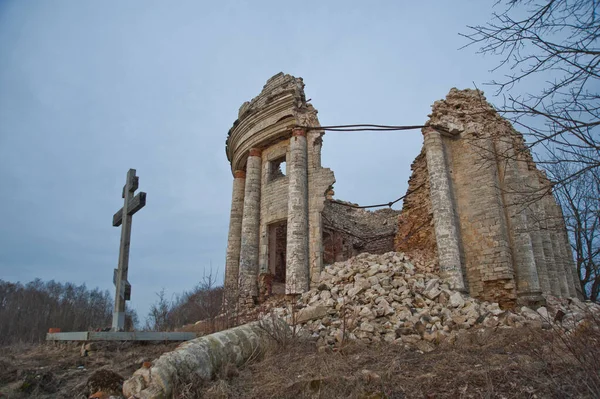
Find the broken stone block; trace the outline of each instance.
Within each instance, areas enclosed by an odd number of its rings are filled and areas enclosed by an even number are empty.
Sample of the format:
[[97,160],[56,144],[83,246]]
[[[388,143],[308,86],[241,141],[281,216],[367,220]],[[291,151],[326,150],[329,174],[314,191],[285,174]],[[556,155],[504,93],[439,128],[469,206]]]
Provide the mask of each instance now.
[[461,293],[459,292],[455,292],[450,296],[449,301],[450,306],[454,307],[455,308],[461,308],[463,307],[465,303]]
[[321,318],[327,315],[328,311],[327,307],[323,306],[309,306],[298,311],[296,319],[297,323],[304,323],[310,320],[313,320]]

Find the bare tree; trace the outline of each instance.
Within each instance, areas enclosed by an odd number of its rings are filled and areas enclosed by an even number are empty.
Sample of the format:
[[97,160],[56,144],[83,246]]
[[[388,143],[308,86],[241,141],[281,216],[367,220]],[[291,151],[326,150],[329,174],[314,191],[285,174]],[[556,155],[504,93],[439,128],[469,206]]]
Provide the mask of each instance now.
[[[558,183],[568,183],[591,170],[600,167],[600,95],[598,91],[600,76],[600,45],[598,41],[600,34],[599,1],[592,0],[499,0],[494,7],[502,7],[502,12],[493,13],[491,21],[484,25],[469,26],[469,32],[461,35],[468,39],[468,46],[479,46],[479,53],[500,56],[500,61],[494,72],[504,74],[503,78],[488,82],[504,100],[498,111],[512,121],[528,138],[528,148],[535,148],[540,163],[571,162],[575,165],[567,175],[563,175]],[[524,94],[522,88],[524,83],[539,85],[540,78],[545,81],[537,91]],[[557,157],[546,157],[547,153]]]
[[191,290],[173,296],[171,301],[168,300],[164,289],[157,293],[158,299],[151,307],[148,315],[146,319],[145,329],[155,331],[165,331],[172,330],[187,324],[203,320],[213,322],[220,312],[222,307],[223,295],[223,286],[216,286],[217,276],[210,270],[208,273],[203,275],[201,281]]
[[146,325],[145,329],[152,331],[166,331],[172,326],[169,326],[169,314],[172,305],[167,301],[164,287],[160,292],[156,293],[158,299],[156,303],[152,304],[150,310],[146,319]]
[[[561,205],[570,237],[571,244],[576,254],[576,263],[579,274],[582,292],[586,299],[597,301],[600,299],[600,169],[591,169],[579,174],[579,178],[574,180],[569,184],[557,186],[555,196]],[[552,178],[559,181],[571,176],[578,167],[572,163],[560,162],[560,159],[555,157],[556,162],[547,168]]]

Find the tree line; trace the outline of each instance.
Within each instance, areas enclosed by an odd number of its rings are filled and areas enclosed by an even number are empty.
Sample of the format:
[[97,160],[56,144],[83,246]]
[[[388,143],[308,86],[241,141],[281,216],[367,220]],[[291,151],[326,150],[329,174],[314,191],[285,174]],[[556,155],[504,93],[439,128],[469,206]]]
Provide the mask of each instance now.
[[[39,342],[44,340],[49,328],[59,328],[63,331],[86,331],[110,328],[112,321],[112,315],[114,303],[112,297],[107,290],[93,289],[87,288],[85,284],[79,285],[71,283],[60,283],[53,280],[44,282],[38,278],[26,284],[9,282],[0,279],[0,345],[4,345],[19,342]],[[126,318],[126,329],[133,329],[138,322],[137,314],[133,309],[127,309]]]

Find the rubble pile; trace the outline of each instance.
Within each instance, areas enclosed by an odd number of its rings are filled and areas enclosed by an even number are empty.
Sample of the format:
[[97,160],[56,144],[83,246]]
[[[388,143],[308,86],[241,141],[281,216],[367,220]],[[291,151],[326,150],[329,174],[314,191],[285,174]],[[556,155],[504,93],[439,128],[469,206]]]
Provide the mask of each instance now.
[[454,340],[460,330],[483,327],[496,328],[527,326],[550,328],[556,317],[561,319],[555,321],[575,326],[590,311],[600,314],[598,305],[582,302],[576,299],[548,298],[548,307],[540,307],[536,310],[526,307],[503,311],[497,303],[483,302],[451,289],[435,274],[419,272],[403,253],[389,252],[382,255],[364,253],[348,260],[328,266],[321,272],[319,286],[302,295],[297,305],[272,309],[273,313],[284,318],[303,333],[317,340],[317,345],[337,345],[348,339],[368,343],[380,341],[412,344],[424,350],[433,349],[433,344],[447,339]]

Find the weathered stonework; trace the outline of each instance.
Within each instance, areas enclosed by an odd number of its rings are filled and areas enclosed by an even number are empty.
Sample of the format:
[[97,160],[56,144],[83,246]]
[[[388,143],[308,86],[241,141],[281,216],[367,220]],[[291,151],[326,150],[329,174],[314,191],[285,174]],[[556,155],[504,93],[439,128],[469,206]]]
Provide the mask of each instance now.
[[234,177],[232,193],[232,201],[231,208],[226,261],[225,290],[228,292],[237,292],[238,286],[239,266],[241,242],[242,220],[244,202],[245,184],[246,172],[238,170],[234,172]]
[[493,110],[479,91],[452,89],[445,100],[435,102],[429,121],[423,129],[424,148],[414,162],[402,213],[389,209],[372,212],[331,198],[335,179],[332,171],[321,166],[322,131],[315,108],[306,102],[302,79],[280,73],[268,80],[261,93],[251,101],[243,104],[226,142],[226,151],[234,177],[225,277],[226,297],[238,298],[242,304],[251,306],[271,294],[298,295],[318,285],[324,264],[345,260],[364,252],[382,254],[394,249],[416,255],[416,266],[438,273],[449,287],[506,306],[544,302],[544,293],[562,297],[577,296],[577,278],[561,210],[551,193],[551,185],[544,173],[538,170],[519,133]]
[[[452,89],[446,99],[435,103],[427,127],[423,129],[426,165],[422,154],[416,159],[396,238],[397,250],[430,252],[434,240],[437,251],[436,261],[441,275],[458,290],[463,276],[464,286],[472,296],[510,306],[516,303],[533,303],[543,301],[542,293],[565,297],[576,296],[574,272],[575,268],[561,211],[551,193],[551,184],[544,174],[537,169],[520,133],[516,132],[508,122],[497,114],[479,91]],[[429,198],[424,197],[422,190],[428,192]]]
[[293,129],[289,149],[290,147],[288,194],[287,244],[286,253],[287,262],[286,285],[286,294],[300,294],[308,290],[310,282],[308,260],[308,205],[307,152],[306,132],[302,129]]
[[261,153],[259,149],[254,148],[250,150],[247,162],[246,179],[243,212],[241,231],[241,237],[239,281],[239,288],[242,296],[251,297],[256,297],[258,293],[257,279],[258,277],[258,263],[259,255],[258,251],[259,241],[260,207],[260,179]]
[[357,205],[336,200],[327,200],[322,214],[323,222],[323,258],[325,264],[331,264],[349,259],[361,253],[382,254],[394,250],[394,241],[397,231],[397,221],[400,211],[387,208],[372,211],[356,208]]
[[[280,73],[268,80],[259,96],[243,104],[239,112],[239,116],[229,133],[225,150],[233,171],[242,170],[246,172],[240,240],[236,240],[236,223],[231,222],[226,269],[226,280],[231,281],[237,272],[239,281],[238,291],[234,293],[247,305],[253,304],[258,298],[259,290],[263,294],[271,292],[298,294],[306,291],[322,269],[322,222],[321,217],[327,192],[335,181],[332,170],[321,167],[321,145],[324,132],[318,129],[300,130],[298,126],[318,127],[317,111],[305,100],[303,79]],[[238,205],[232,204],[232,218],[238,218]],[[239,244],[239,271],[236,272],[235,255]],[[270,287],[259,287],[259,282]],[[241,197],[234,193],[234,200]],[[281,264],[285,264],[285,270],[281,270]]]

